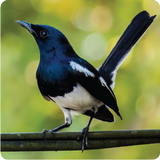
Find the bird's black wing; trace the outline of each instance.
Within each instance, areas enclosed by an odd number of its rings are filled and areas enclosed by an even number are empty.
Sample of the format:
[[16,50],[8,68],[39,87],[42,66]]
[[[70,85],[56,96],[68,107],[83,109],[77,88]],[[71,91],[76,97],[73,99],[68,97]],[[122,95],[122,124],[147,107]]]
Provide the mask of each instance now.
[[121,117],[117,104],[117,102],[114,94],[112,90],[107,84],[104,80],[100,75],[98,71],[90,64],[86,61],[82,59],[75,59],[69,62],[70,66],[68,69],[70,73],[77,83],[78,83],[82,86],[94,97],[102,102],[109,107],[115,111],[117,115]]
[[99,72],[110,86],[112,89],[114,86],[114,82],[116,75],[116,73],[118,69],[125,59],[131,50],[132,48],[143,35],[147,29],[151,24],[153,21],[155,17],[155,16],[150,17],[147,11],[142,11],[132,20],[130,24],[125,31],[107,58],[102,65],[99,70]]

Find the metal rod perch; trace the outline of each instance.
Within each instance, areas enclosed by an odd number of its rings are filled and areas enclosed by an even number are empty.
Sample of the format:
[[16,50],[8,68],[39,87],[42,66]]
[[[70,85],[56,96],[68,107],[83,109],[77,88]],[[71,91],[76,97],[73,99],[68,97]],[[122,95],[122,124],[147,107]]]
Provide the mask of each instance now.
[[[77,141],[77,138],[80,133],[78,132],[63,132],[59,133],[53,133],[55,134],[46,133],[45,137],[45,141],[42,135],[42,133],[5,133],[1,134],[1,151],[54,151],[75,150],[81,150],[81,141]],[[93,132],[89,132],[88,139],[89,144],[89,148],[85,148],[88,149],[98,149],[107,148],[118,147],[127,146],[138,145],[149,144],[160,143],[160,130],[122,130],[120,131],[109,131]]]

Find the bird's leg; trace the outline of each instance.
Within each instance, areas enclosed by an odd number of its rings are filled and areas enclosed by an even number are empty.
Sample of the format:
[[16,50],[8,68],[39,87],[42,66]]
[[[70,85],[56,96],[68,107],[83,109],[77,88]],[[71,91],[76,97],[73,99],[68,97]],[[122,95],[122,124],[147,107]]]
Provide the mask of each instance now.
[[79,137],[76,139],[78,140],[82,139],[82,153],[84,150],[86,145],[87,148],[88,146],[88,135],[89,127],[93,118],[94,114],[94,112],[92,112],[92,114],[86,127],[82,129],[81,133]]
[[48,131],[45,129],[43,129],[42,134],[44,138],[45,134],[46,133],[53,133],[58,131],[62,129],[70,126],[71,124],[72,123],[67,123],[67,122],[53,129],[51,129]]
[[65,117],[65,123],[53,129],[50,129],[50,131],[48,131],[44,129],[43,128],[42,134],[44,138],[45,134],[46,133],[53,133],[58,131],[64,128],[69,127],[72,123],[71,115],[70,114],[70,110],[65,108],[61,108],[64,113]]

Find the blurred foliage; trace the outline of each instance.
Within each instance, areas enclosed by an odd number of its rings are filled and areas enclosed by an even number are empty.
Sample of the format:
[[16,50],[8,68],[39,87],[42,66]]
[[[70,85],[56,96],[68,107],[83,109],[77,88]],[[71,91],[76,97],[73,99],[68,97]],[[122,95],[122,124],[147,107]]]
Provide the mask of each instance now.
[[[147,31],[143,38],[139,41],[118,71],[116,81],[116,85],[114,91],[118,101],[120,111],[123,117],[123,122],[116,116],[116,123],[105,123],[94,119],[91,125],[90,131],[110,130],[139,129],[158,129],[160,126],[160,62],[160,8],[157,2],[153,0],[134,0],[130,1],[126,0],[57,0],[29,0],[25,1],[19,0],[6,0],[1,7],[1,35],[2,39],[1,48],[2,48],[1,61],[2,86],[1,119],[1,129],[2,133],[15,132],[41,132],[44,128],[48,130],[57,126],[64,122],[63,113],[55,103],[44,100],[39,91],[36,82],[35,74],[39,59],[39,52],[37,44],[31,35],[14,21],[21,20],[39,24],[47,24],[55,27],[63,32],[69,40],[76,52],[82,57],[87,60],[97,68],[101,65],[114,46],[116,42],[130,22],[133,17],[142,10],[146,10],[152,15],[158,14],[155,21]],[[127,158],[134,159],[156,159],[160,153],[160,145],[146,145],[144,146],[124,147],[120,148],[86,151],[82,154],[80,151],[52,152],[39,152],[1,153],[5,159],[50,159],[84,159],[118,159],[123,159]],[[87,124],[89,117],[82,115],[75,118],[72,125],[68,128],[63,130],[68,132],[79,131]]]

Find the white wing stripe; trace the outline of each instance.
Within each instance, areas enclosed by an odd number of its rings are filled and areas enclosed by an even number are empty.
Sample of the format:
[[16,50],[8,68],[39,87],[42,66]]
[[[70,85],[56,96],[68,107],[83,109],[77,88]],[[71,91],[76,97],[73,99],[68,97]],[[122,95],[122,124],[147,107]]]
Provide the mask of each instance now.
[[70,65],[72,68],[72,69],[80,72],[85,74],[86,77],[91,76],[91,77],[95,77],[94,73],[93,73],[86,68],[73,61],[70,61]]
[[113,97],[115,97],[113,94],[111,90],[107,85],[105,81],[102,77],[99,77],[99,79],[102,85],[103,86],[107,88],[109,90]]

